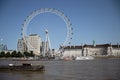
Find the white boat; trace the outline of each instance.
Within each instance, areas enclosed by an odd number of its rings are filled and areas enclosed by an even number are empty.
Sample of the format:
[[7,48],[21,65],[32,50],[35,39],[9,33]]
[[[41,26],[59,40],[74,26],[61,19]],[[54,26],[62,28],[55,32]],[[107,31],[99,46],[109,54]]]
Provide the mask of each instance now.
[[76,57],[75,61],[76,60],[93,60],[95,58],[91,56],[79,56],[81,57]]

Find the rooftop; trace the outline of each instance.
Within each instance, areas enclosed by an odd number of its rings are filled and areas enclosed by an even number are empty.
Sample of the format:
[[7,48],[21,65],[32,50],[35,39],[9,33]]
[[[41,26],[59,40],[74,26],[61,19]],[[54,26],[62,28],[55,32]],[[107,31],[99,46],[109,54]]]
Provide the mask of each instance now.
[[31,34],[28,36],[40,36],[37,34]]
[[106,48],[112,46],[113,48],[117,48],[120,47],[120,45],[116,44],[110,45],[112,44],[98,44],[94,46],[95,45],[84,44],[86,45],[82,45],[72,46],[74,45],[70,46],[64,46],[64,49],[81,49],[85,47],[94,48]]

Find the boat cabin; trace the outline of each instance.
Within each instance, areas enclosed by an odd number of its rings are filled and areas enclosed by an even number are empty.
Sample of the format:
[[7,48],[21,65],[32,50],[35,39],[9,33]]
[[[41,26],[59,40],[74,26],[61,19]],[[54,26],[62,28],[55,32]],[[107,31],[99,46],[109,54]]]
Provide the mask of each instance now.
[[23,63],[22,66],[32,66],[32,64],[27,63]]

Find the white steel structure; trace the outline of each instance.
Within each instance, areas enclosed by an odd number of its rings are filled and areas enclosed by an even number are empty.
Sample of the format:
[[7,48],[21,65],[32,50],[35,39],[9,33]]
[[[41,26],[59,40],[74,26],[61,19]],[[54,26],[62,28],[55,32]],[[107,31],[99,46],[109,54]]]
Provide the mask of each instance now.
[[67,34],[66,39],[62,46],[64,46],[70,44],[71,38],[72,40],[73,28],[71,27],[72,25],[70,22],[70,21],[66,15],[62,12],[58,10],[50,8],[41,8],[39,9],[34,11],[28,16],[27,17],[24,21],[23,25],[22,26],[22,36],[25,43],[27,47],[27,48],[32,47],[30,43],[27,42],[26,38],[26,34],[27,28],[31,20],[36,16],[43,13],[47,13],[47,12],[55,14],[62,18],[66,24],[68,32],[67,30]]
[[50,42],[48,30],[46,28],[45,32],[46,34],[46,38],[44,48],[44,55],[52,55],[51,52],[51,42]]

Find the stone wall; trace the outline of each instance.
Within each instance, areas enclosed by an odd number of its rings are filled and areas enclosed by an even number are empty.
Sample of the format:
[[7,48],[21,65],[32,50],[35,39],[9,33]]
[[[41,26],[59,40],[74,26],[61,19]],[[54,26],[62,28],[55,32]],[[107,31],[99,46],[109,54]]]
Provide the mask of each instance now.
[[[99,46],[95,47],[87,46],[82,48],[78,48],[78,45],[76,49],[76,47],[70,48],[72,47],[64,49],[63,56],[64,57],[70,57],[75,56],[73,57],[86,56],[92,56],[103,55],[107,55],[120,56],[120,48],[116,47],[108,46],[102,46],[104,47]],[[80,45],[80,47],[81,47],[81,46]]]
[[71,56],[77,57],[82,56],[82,49],[65,49],[63,55],[63,57],[73,57]]

